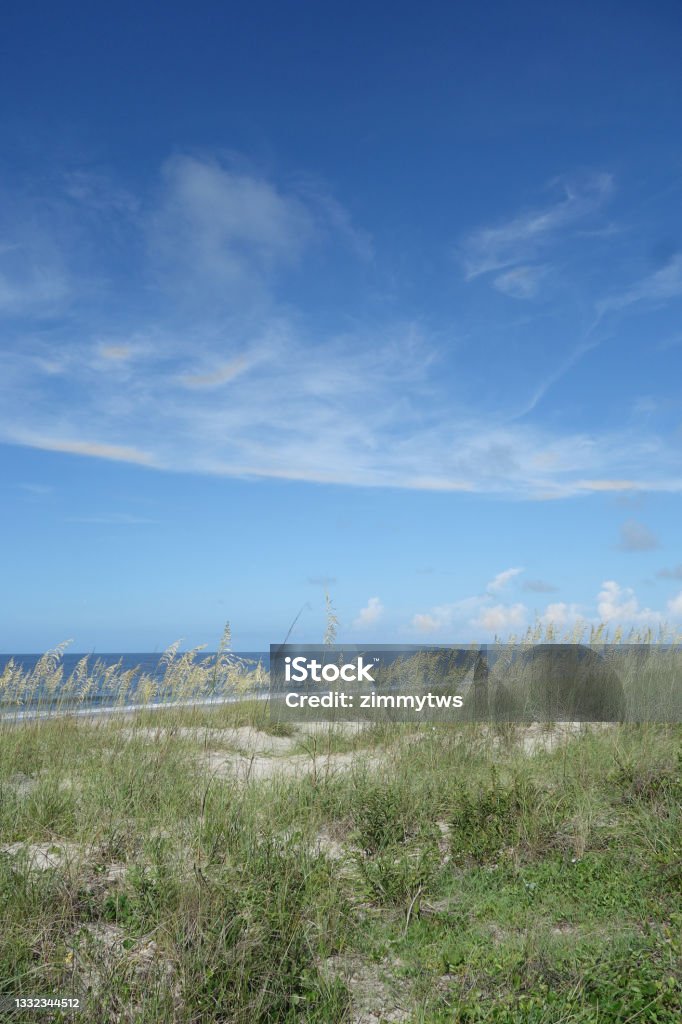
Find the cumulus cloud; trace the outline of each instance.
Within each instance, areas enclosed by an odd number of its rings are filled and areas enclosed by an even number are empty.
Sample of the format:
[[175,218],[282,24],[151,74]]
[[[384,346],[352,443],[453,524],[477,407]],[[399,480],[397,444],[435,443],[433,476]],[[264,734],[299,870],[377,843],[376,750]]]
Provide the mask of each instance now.
[[602,583],[602,588],[598,596],[597,609],[599,620],[607,624],[656,624],[662,621],[661,613],[648,608],[640,608],[639,603],[632,588],[622,587],[616,582],[611,580]]
[[418,634],[438,634],[442,637],[456,629],[468,627],[473,616],[479,612],[482,604],[487,600],[485,596],[477,595],[449,603],[442,604],[434,607],[425,612],[416,613],[411,620],[411,629]]
[[384,614],[384,607],[378,597],[371,597],[368,601],[367,605],[361,610],[353,622],[353,628],[363,628],[371,626],[377,623]]
[[427,613],[416,613],[413,617],[412,622],[412,626],[418,633],[433,633],[442,628],[447,624],[435,614]]
[[483,628],[484,630],[496,633],[505,630],[518,628],[525,625],[527,617],[527,607],[521,603],[510,605],[499,604],[483,609],[478,617],[471,621],[473,626]]
[[[517,627],[525,623],[527,612],[526,606],[520,603],[509,605],[495,603],[491,592],[468,597],[452,602],[433,607],[427,611],[413,615],[410,626],[413,633],[420,635],[428,635],[452,642],[454,632],[460,633],[454,639],[463,642],[471,642],[472,629],[480,636],[481,632],[490,633]],[[498,574],[497,580],[505,574]],[[501,586],[507,581],[503,579]]]
[[547,625],[552,625],[558,628],[563,628],[567,626],[578,622],[584,620],[584,615],[579,604],[560,602],[548,604],[540,617],[540,621]]
[[[532,623],[528,608],[521,602],[510,603],[494,602],[490,595],[483,594],[444,604],[414,615],[410,624],[412,633],[443,642],[478,642],[485,639],[490,640],[492,635],[503,635],[522,630]],[[540,624],[568,630],[573,626],[605,623],[611,626],[658,626],[668,618],[682,619],[682,592],[668,602],[665,613],[641,606],[633,590],[612,580],[602,583],[595,605],[586,606],[572,602],[551,602],[536,616]]]

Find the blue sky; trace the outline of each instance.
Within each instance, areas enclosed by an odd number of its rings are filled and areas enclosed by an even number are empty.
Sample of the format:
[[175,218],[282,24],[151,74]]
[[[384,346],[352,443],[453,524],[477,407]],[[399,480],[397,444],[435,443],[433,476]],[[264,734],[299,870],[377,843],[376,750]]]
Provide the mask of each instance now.
[[282,639],[300,610],[292,640],[320,642],[328,589],[346,642],[467,642],[518,633],[539,616],[569,630],[575,621],[682,627],[682,401],[682,159],[680,5],[496,3],[222,5],[201,2],[140,11],[139,5],[15,5],[4,22],[0,74],[0,427],[2,587],[0,651],[35,652],[71,637],[76,650],[156,650],[175,640],[214,647],[228,618],[237,650],[259,649]]

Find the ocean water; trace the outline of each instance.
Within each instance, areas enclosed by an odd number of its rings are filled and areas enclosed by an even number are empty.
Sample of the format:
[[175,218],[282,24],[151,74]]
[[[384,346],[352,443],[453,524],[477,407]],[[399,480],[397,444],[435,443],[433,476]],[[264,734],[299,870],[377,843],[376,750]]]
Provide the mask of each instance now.
[[[61,657],[61,662],[64,666],[64,674],[67,678],[74,670],[77,664],[83,657],[87,657],[89,668],[99,661],[108,666],[120,663],[122,672],[140,666],[141,671],[156,676],[163,675],[163,669],[159,668],[162,653],[67,653]],[[31,671],[38,662],[42,654],[0,654],[0,675],[10,659],[27,671]],[[260,660],[267,671],[269,667],[269,651],[264,652],[234,652],[235,657],[252,661],[255,666]],[[198,662],[215,657],[215,652],[201,651],[196,659]],[[181,657],[181,651],[176,657]]]
[[[77,704],[82,713],[92,709],[103,709],[116,705],[119,698],[116,676],[105,685],[101,666],[119,665],[121,673],[131,670],[137,670],[128,692],[131,703],[136,700],[136,683],[143,674],[159,682],[164,678],[165,666],[161,664],[162,653],[134,652],[98,653],[64,653],[60,659],[64,681],[68,680],[82,658],[87,657],[88,675],[94,676],[97,681],[84,700]],[[39,686],[29,702],[25,698],[19,706],[10,693],[0,693],[0,711],[13,708],[25,717],[30,715],[32,709],[39,705],[46,710],[49,705],[45,689]],[[0,676],[11,659],[26,674],[31,673],[43,655],[37,654],[1,654],[0,659]],[[270,658],[268,652],[234,652],[234,657],[240,659],[247,671],[253,671],[260,662],[265,672],[269,671]],[[198,664],[213,660],[215,652],[201,651],[194,660]],[[65,703],[56,691],[55,700],[64,709]],[[163,703],[162,699],[154,703]],[[182,651],[176,657],[181,657]]]

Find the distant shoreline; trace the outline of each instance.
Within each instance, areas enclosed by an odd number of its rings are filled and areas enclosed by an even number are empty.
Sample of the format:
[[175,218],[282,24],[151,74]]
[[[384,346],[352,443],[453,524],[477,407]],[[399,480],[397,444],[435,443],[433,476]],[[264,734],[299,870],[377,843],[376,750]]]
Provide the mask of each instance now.
[[45,710],[33,709],[18,710],[10,712],[0,712],[0,722],[18,722],[69,717],[104,717],[116,714],[132,714],[139,711],[153,711],[174,708],[216,706],[234,703],[244,700],[263,700],[269,698],[269,690],[265,692],[251,692],[225,697],[191,700],[129,704],[119,706],[110,704],[96,707],[62,709],[58,708]]

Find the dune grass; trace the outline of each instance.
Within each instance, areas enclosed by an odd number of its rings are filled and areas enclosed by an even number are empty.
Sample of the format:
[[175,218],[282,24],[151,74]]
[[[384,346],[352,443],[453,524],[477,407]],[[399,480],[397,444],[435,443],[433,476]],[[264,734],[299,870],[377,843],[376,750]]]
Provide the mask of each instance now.
[[[677,1024],[682,1018],[682,726],[657,723],[577,728],[452,725],[301,726],[270,721],[265,701],[246,700],[216,707],[174,708],[90,720],[71,716],[0,723],[0,1004],[8,1021],[60,1020],[254,1024],[417,1022],[421,1024]],[[77,997],[80,1011],[14,1009],[14,997]]]

